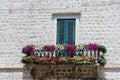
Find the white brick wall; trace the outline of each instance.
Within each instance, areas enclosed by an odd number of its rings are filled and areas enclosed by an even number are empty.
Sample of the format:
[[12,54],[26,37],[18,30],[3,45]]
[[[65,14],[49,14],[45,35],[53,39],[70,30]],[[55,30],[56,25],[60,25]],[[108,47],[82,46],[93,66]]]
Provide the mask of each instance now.
[[18,69],[10,68],[4,68],[0,69],[0,80],[32,80],[30,74],[26,69],[27,68],[22,69],[24,68],[16,68]]
[[[18,71],[18,73],[13,71],[7,73],[7,72],[2,71],[2,68],[15,68],[22,67],[22,64],[19,62],[22,55],[21,56],[21,51],[22,47],[28,44],[55,44],[56,42],[56,35],[54,34],[56,31],[55,21],[52,17],[52,13],[59,12],[80,12],[81,14],[79,21],[77,21],[78,26],[75,27],[77,27],[77,31],[76,44],[83,43],[88,43],[92,42],[102,44],[106,46],[108,50],[108,53],[104,56],[106,56],[108,62],[106,66],[107,68],[111,67],[115,67],[119,68],[120,66],[119,58],[120,54],[119,55],[120,49],[120,13],[120,1],[118,0],[0,0],[0,75],[0,80],[4,80],[7,79],[6,75],[10,75],[15,73],[15,72],[20,75],[18,79],[24,79],[22,75],[22,71]],[[120,80],[120,75],[118,72],[120,69],[116,70],[111,68],[109,71],[104,70],[106,74],[105,73],[105,77],[109,80],[113,80],[112,79],[116,80]],[[16,76],[10,76],[14,79],[17,79]]]

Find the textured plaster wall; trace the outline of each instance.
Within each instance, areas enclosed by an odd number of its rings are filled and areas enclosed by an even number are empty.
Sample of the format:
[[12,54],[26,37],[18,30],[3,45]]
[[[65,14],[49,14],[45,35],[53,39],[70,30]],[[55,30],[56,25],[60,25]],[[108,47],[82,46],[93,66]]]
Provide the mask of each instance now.
[[26,46],[28,44],[55,44],[56,42],[56,21],[57,20],[53,19],[52,13],[72,13],[76,12],[81,13],[81,16],[77,20],[76,25],[77,23],[76,30],[76,44],[83,43],[88,43],[92,42],[105,45],[107,47],[108,51],[106,55],[105,56],[108,62],[105,69],[103,69],[103,75],[101,75],[109,80],[120,80],[120,72],[119,74],[120,68],[120,53],[119,55],[120,49],[120,1],[118,0],[0,0],[0,80],[22,80],[26,79],[30,80],[30,78],[29,74],[26,69],[24,70],[23,66],[20,62],[20,59],[22,55],[21,52],[22,47]]

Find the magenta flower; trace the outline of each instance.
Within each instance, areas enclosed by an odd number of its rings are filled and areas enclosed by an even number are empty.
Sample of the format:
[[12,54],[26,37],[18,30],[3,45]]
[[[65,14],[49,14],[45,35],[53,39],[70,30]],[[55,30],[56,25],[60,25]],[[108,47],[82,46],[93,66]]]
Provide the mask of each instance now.
[[55,50],[55,46],[53,45],[46,45],[43,47],[43,51],[45,51],[46,53],[46,51],[50,52],[54,52]]
[[86,44],[86,49],[91,51],[94,50],[98,50],[98,48],[99,48],[97,44],[93,44],[91,43],[87,45]]
[[22,49],[22,53],[26,53],[24,54],[30,53],[34,54],[34,46],[32,45],[28,45]]
[[74,53],[75,51],[75,46],[73,45],[67,45],[65,48],[65,50],[67,53],[71,52],[69,53]]

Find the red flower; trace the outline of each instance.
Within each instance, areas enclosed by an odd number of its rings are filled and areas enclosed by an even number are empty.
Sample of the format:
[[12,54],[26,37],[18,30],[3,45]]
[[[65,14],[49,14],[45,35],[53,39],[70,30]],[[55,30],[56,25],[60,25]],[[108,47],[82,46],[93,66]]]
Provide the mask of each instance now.
[[61,58],[54,58],[54,62],[57,64],[61,64],[63,62],[59,59]]
[[47,61],[50,62],[54,60],[54,58],[47,58]]

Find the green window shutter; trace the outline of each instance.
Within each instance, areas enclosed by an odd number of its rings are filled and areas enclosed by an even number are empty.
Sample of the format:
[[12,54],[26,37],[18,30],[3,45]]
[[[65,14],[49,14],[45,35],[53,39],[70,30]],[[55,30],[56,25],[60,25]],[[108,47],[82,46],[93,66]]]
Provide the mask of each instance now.
[[75,44],[75,19],[58,19],[57,22],[57,44]]
[[67,39],[66,37],[67,41],[67,44],[75,44],[75,20],[68,20],[67,23]]
[[58,21],[57,26],[57,44],[64,44],[65,40],[64,42],[65,38],[65,32],[64,34],[65,30],[65,26],[64,28],[65,23],[62,19],[61,21]]

